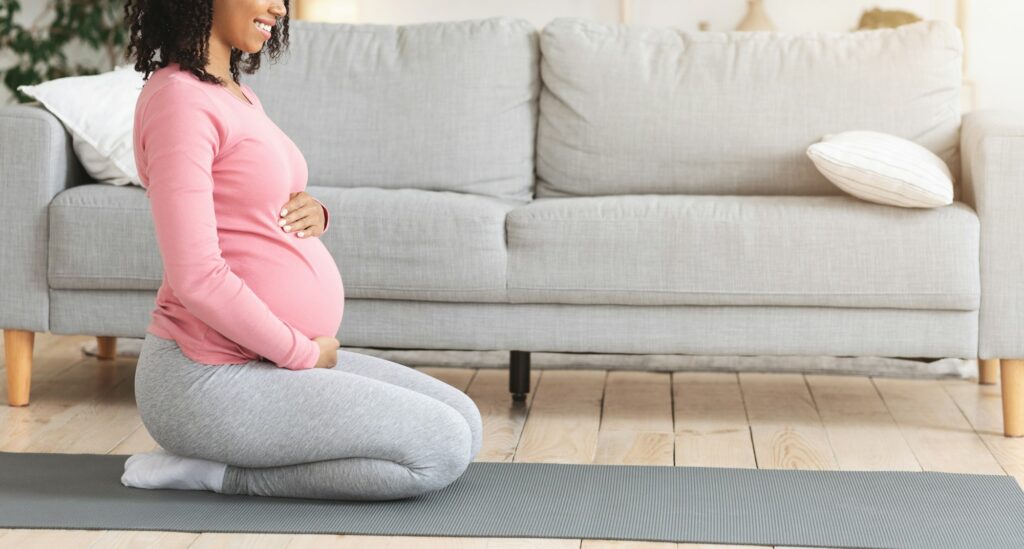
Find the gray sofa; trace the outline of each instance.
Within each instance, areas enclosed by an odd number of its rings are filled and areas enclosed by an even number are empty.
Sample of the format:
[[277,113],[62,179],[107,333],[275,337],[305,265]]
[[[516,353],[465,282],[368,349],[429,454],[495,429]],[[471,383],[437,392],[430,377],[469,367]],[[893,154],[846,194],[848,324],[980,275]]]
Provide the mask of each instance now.
[[[1024,119],[1015,114],[960,110],[962,47],[958,30],[943,22],[925,22],[894,29],[846,34],[691,33],[669,28],[609,25],[573,18],[556,19],[539,31],[524,19],[500,18],[407,25],[343,25],[292,21],[291,46],[284,58],[242,78],[258,93],[268,115],[297,143],[309,165],[308,191],[329,207],[332,228],[322,237],[338,263],[346,288],[346,310],[338,338],[343,346],[512,351],[510,390],[519,400],[527,393],[530,351],[982,358],[984,383],[1001,361],[1007,437],[1024,434],[1024,316],[1024,215]],[[5,329],[10,404],[27,404],[33,333],[100,335],[101,353],[109,354],[115,337],[143,337],[163,271],[144,190],[92,182],[74,156],[68,135],[59,121],[35,102],[0,109],[0,195],[7,218],[0,273],[0,323]],[[827,133],[869,128],[913,139],[942,157],[957,176],[954,204],[938,209],[909,209],[866,202],[843,193],[815,170],[804,150]]]

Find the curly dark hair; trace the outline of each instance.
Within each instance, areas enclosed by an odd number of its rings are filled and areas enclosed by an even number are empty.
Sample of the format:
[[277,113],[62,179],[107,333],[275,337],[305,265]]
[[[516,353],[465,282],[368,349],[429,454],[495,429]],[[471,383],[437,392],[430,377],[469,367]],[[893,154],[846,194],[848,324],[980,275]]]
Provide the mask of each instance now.
[[[135,70],[143,73],[143,79],[147,80],[152,72],[175,61],[201,80],[222,85],[222,79],[206,72],[205,67],[208,62],[208,44],[213,18],[213,0],[126,0],[124,8],[125,22],[130,34],[128,44],[124,53],[124,59],[130,61],[135,51]],[[262,55],[266,51],[273,60],[277,59],[288,45],[289,31],[289,16],[285,14],[278,25],[272,27],[271,36],[260,51],[254,55],[232,47],[230,58],[230,71],[235,84],[239,83],[240,70],[252,75],[260,67]],[[285,9],[290,13],[289,0],[284,0]],[[161,59],[155,60],[155,52],[159,48]]]

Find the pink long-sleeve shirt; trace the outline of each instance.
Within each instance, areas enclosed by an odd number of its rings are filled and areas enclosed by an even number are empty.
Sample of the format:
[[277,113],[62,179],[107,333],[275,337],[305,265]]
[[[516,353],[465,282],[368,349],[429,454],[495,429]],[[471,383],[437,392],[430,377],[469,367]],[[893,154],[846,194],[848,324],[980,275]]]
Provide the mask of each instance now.
[[309,171],[299,148],[270,120],[252,89],[242,83],[248,103],[220,85],[204,82],[173,62],[154,71],[144,85],[136,104],[133,133],[134,153],[139,176],[148,197],[165,273],[147,331],[176,341],[184,354],[194,361],[212,365],[267,360],[280,367],[295,370],[314,368],[320,353],[315,336],[336,336],[343,316],[344,290],[340,272],[331,254],[317,236],[301,238],[279,226],[280,212],[292,193],[305,190]]

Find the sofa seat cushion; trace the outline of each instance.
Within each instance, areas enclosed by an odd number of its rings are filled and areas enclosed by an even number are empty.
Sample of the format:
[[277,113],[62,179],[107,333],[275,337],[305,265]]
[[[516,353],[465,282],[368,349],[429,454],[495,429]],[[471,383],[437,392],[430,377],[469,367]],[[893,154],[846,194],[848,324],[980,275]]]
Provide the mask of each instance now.
[[936,209],[910,210],[865,202],[849,196],[620,195],[616,196],[541,198],[511,211],[508,218],[509,292],[510,302],[645,305],[762,305],[974,310],[979,307],[979,221],[973,209],[960,202]]
[[331,212],[331,226],[323,237],[338,263],[349,298],[405,299],[434,301],[507,302],[506,280],[507,254],[505,242],[505,222],[508,212],[524,202],[449,191],[431,191],[419,189],[385,189],[361,187],[347,189],[320,187],[315,192]]
[[[330,212],[330,228],[320,238],[332,253],[342,275],[347,298],[411,299],[416,300],[506,302],[506,259],[504,224],[507,212],[523,203],[457,192],[404,189],[309,187],[306,191],[323,202]],[[50,288],[93,290],[156,290],[161,284],[163,268],[145,192],[139,187],[92,184],[73,187],[58,194],[50,204],[50,224],[48,278]]]

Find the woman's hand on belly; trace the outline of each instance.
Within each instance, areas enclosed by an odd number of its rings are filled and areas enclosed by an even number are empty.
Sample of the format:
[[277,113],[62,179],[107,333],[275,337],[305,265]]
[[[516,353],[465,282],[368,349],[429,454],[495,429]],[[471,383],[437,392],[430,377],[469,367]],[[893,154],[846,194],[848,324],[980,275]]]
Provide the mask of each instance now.
[[320,356],[314,368],[333,368],[337,362],[337,350],[340,346],[340,342],[336,338],[327,336],[320,336],[312,339],[320,345]]
[[305,191],[291,193],[290,198],[282,207],[279,224],[285,232],[295,233],[298,238],[304,238],[312,236],[319,236],[324,233],[326,220],[321,204]]

